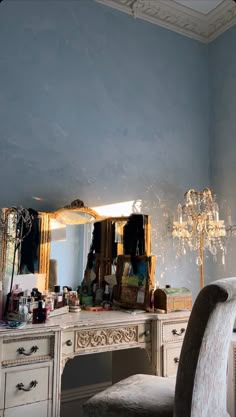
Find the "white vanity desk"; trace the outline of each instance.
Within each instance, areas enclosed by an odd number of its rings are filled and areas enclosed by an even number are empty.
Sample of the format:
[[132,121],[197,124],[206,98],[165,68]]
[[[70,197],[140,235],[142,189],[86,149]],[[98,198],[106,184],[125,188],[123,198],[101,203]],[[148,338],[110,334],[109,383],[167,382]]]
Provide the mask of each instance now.
[[48,320],[45,324],[32,325],[28,324],[25,328],[17,330],[0,329],[0,336],[1,376],[0,381],[0,417],[60,417],[61,374],[68,359],[81,355],[139,347],[147,350],[148,355],[152,365],[153,373],[165,376],[174,375],[176,371],[182,342],[189,316],[189,312],[181,312],[161,315],[152,313],[132,314],[120,311],[98,312],[90,312],[83,311],[79,313],[65,314]]

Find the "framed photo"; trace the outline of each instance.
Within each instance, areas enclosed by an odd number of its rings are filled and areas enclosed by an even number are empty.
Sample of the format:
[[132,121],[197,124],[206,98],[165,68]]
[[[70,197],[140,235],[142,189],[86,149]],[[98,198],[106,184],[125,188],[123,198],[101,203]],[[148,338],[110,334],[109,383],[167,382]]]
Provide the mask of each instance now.
[[116,274],[117,280],[117,291],[115,297],[115,303],[122,307],[144,309],[150,307],[150,299],[152,291],[154,287],[154,280],[155,256],[141,256],[119,255],[117,261],[117,270]]

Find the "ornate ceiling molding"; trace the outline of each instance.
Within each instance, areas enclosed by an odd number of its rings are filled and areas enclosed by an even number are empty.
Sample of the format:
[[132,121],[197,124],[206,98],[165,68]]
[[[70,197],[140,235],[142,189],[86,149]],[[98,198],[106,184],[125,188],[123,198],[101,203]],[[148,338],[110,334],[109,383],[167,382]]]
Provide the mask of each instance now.
[[198,40],[205,43],[210,42],[230,27],[236,24],[236,3],[232,0],[224,0],[221,4],[208,14],[204,14],[184,6],[172,0],[94,0],[97,2],[114,8],[124,12],[136,18],[142,19],[174,31],[181,34]]
[[236,5],[233,1],[225,0],[224,2],[208,15],[208,42],[212,41],[213,40],[222,33],[226,31],[228,29],[236,24]]

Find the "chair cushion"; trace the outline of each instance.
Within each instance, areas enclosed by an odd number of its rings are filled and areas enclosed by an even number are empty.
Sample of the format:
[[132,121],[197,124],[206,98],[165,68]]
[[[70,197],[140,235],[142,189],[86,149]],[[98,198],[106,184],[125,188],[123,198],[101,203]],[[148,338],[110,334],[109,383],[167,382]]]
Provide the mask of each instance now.
[[147,375],[137,374],[123,380],[113,385],[104,391],[95,395],[84,404],[84,417],[167,417],[173,417],[174,398],[175,382],[175,378],[164,378],[151,375]]

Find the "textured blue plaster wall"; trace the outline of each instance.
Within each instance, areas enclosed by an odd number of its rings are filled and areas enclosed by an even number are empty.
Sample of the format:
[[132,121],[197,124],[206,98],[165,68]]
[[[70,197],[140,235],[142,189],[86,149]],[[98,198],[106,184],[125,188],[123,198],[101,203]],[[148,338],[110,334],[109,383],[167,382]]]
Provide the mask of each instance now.
[[[5,0],[0,7],[0,136],[1,143],[0,164],[0,207],[20,204],[42,210],[57,208],[79,197],[89,206],[140,198],[144,199],[144,210],[153,216],[154,240],[153,251],[159,258],[158,278],[164,274],[164,279],[176,285],[186,284],[196,292],[198,288],[197,270],[190,260],[185,258],[176,263],[171,240],[165,240],[167,216],[172,215],[177,203],[182,201],[184,192],[191,187],[199,189],[208,185],[208,99],[207,46],[195,41],[143,21],[135,19],[89,0],[71,1],[15,1]],[[32,196],[44,198],[41,202],[33,201]]]
[[[169,228],[178,202],[182,202],[185,191],[191,187],[201,189],[209,185],[209,165],[208,62],[208,50],[206,45],[100,5],[91,0],[69,1],[16,1],[4,0],[0,8],[0,206],[23,205],[42,210],[51,210],[66,204],[78,196],[89,206],[141,198],[145,212],[152,214],[153,238],[153,252],[158,258],[156,276],[162,285],[168,283],[178,286],[185,285],[192,289],[194,296],[199,288],[199,277],[194,255],[177,259],[169,232]],[[90,358],[83,358],[88,367],[79,383],[85,383],[91,374],[95,383],[99,378],[99,370],[105,375],[109,375],[109,366],[103,363],[95,372]],[[33,196],[43,198],[40,202],[33,200]],[[69,385],[77,378],[73,378],[68,377]],[[75,367],[71,366],[66,372],[72,372]]]
[[[235,52],[236,38],[236,27],[233,27],[223,34],[209,45],[209,66],[210,106],[211,111],[210,118],[211,123],[210,138],[210,153],[211,167],[210,171],[212,187],[216,190],[220,201],[222,217],[227,221],[230,214],[232,219],[232,224],[236,224],[236,195],[235,191],[236,177],[236,120],[235,116],[236,102],[236,56]],[[236,260],[235,256],[236,244],[235,238],[231,238],[228,243],[228,250],[225,268],[222,267],[221,263],[217,263],[215,270],[215,277],[232,276],[236,276]]]

